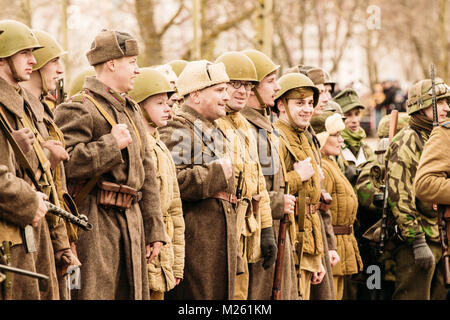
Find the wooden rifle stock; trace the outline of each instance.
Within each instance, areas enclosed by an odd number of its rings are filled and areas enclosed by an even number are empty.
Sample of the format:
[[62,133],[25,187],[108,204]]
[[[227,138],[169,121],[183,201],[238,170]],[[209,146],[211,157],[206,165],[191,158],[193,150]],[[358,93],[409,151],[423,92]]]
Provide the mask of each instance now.
[[[276,263],[275,264],[274,279],[271,300],[281,300],[281,286],[282,272],[284,256],[286,236],[286,230],[289,223],[289,215],[285,213],[280,221],[279,231],[278,236],[278,247]],[[288,194],[288,182],[286,182],[285,187],[284,194]]]

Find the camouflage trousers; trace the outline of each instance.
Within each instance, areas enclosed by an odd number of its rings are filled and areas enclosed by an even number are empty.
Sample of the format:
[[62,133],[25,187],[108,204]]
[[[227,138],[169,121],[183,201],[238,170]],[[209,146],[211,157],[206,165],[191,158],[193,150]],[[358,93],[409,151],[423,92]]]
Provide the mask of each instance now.
[[392,297],[393,300],[445,300],[447,291],[445,288],[443,278],[443,270],[442,249],[438,243],[427,242],[435,258],[435,263],[431,270],[425,270],[416,265],[414,261],[414,257],[412,247],[406,244],[399,245],[393,252],[393,256],[396,263],[396,275],[395,290]]

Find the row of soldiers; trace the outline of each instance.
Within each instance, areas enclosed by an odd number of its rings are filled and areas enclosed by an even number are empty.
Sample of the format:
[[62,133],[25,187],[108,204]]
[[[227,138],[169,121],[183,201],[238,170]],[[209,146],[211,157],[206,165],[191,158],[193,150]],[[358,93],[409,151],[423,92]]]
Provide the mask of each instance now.
[[[3,264],[49,276],[46,285],[32,277],[5,271],[0,297],[8,299],[256,299],[315,300],[359,298],[366,292],[363,269],[369,263],[395,264],[395,283],[392,297],[396,299],[441,299],[446,295],[443,280],[443,255],[436,238],[437,216],[422,201],[448,205],[448,161],[436,145],[449,138],[447,117],[450,89],[438,78],[436,82],[437,111],[442,127],[432,131],[439,141],[430,144],[430,157],[423,148],[432,130],[431,80],[423,80],[413,85],[409,92],[408,115],[404,128],[391,143],[386,154],[391,224],[395,234],[388,237],[385,254],[380,258],[372,253],[380,233],[380,209],[373,204],[379,187],[373,173],[384,165],[364,140],[366,132],[359,126],[363,107],[354,89],[347,89],[332,97],[334,82],[322,68],[296,65],[277,80],[279,68],[268,56],[256,50],[223,53],[214,61],[176,61],[162,66],[141,68],[137,66],[138,43],[129,33],[105,30],[97,34],[86,56],[92,68],[80,74],[70,88],[68,101],[54,104],[52,96],[63,73],[60,57],[66,53],[48,33],[30,29],[17,21],[0,20],[0,101],[2,122],[0,168],[0,233]],[[90,222],[91,228],[84,228],[50,213],[48,202]],[[77,289],[69,279],[75,266],[81,269],[81,280]],[[423,172],[416,173],[421,155],[431,163],[438,155],[440,165],[423,165]],[[421,191],[412,191],[414,177]]]

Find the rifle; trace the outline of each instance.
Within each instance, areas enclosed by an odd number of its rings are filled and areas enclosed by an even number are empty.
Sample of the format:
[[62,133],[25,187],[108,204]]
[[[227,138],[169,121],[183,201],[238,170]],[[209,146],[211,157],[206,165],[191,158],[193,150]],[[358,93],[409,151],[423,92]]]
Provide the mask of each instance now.
[[[274,278],[273,284],[272,295],[271,300],[281,300],[281,289],[282,269],[283,265],[284,253],[286,234],[286,230],[289,224],[289,214],[285,213],[280,221],[279,231],[278,236],[278,248],[277,257],[275,265]],[[285,182],[284,191],[284,195],[288,194],[288,182]]]
[[47,207],[48,211],[48,212],[60,217],[73,224],[81,228],[86,231],[90,231],[93,227],[91,223],[89,223],[87,217],[84,215],[80,215],[80,217],[78,217],[62,209],[47,201],[44,201]]
[[[448,244],[448,236],[450,233],[450,206],[438,205],[438,215],[437,213],[439,234],[442,251],[442,255],[444,272],[444,284],[446,288],[450,288],[450,250]],[[435,85],[435,73],[434,64],[430,64],[431,83],[432,97],[433,119],[433,127],[439,126],[437,110],[436,98]]]
[[[387,162],[385,166],[385,170],[384,185],[380,187],[383,189],[383,205],[381,222],[380,235],[380,241],[378,251],[381,256],[384,251],[384,242],[386,234],[387,217],[389,208],[388,207],[388,191],[389,187],[388,182],[388,177]],[[389,141],[388,145],[390,144],[395,134],[397,129],[398,119],[398,110],[392,110],[391,115],[389,129]]]
[[242,187],[243,173],[244,172],[240,171],[238,177],[238,179],[236,188],[236,192],[235,194],[237,199],[240,199],[242,195]]
[[64,91],[64,80],[63,78],[59,78],[57,82],[56,91],[56,104],[55,106],[60,104],[64,102],[67,96],[67,95]]
[[18,274],[27,276],[41,280],[48,281],[49,279],[49,277],[45,275],[37,273],[22,269],[17,268],[2,264],[0,264],[0,270],[7,272],[12,272]]

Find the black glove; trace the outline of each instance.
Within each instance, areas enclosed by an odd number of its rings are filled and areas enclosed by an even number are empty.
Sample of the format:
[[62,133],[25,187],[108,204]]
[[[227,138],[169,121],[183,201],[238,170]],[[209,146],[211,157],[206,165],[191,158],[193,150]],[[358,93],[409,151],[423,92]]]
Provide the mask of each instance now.
[[355,184],[359,175],[361,171],[362,170],[353,165],[349,165],[345,167],[345,175],[349,182],[353,185]]
[[264,260],[263,263],[263,269],[267,269],[274,264],[277,256],[277,246],[275,240],[273,229],[272,227],[268,227],[261,230],[261,249]]
[[429,247],[426,242],[425,237],[421,237],[413,241],[413,245],[412,245],[415,263],[421,268],[426,270],[430,270],[434,264],[435,260],[430,248]]

